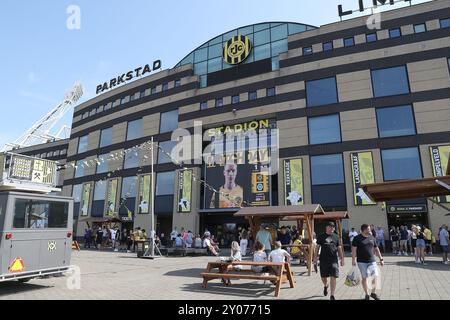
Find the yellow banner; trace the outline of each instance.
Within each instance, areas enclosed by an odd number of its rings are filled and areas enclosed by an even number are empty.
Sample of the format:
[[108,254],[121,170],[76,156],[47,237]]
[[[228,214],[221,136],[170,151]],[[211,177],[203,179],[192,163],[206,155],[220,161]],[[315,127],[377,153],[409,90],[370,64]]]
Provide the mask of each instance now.
[[354,205],[358,206],[371,205],[377,204],[374,202],[366,195],[361,186],[367,184],[371,184],[375,183],[374,173],[373,160],[372,152],[363,152],[359,153],[350,153],[352,168],[352,172],[354,196]]
[[138,214],[148,214],[150,211],[150,206],[152,193],[151,190],[151,175],[143,175],[141,176],[140,177],[139,185],[138,210]]
[[89,208],[91,195],[92,183],[87,183],[83,185],[82,198],[81,212],[81,216],[88,216],[89,214]]
[[[430,151],[434,177],[438,177],[445,176],[447,171],[448,164],[450,152],[450,144],[445,146],[434,146],[430,147]],[[437,198],[438,201],[442,203],[450,203],[450,196],[442,196]]]
[[187,213],[191,212],[192,190],[192,182],[193,170],[183,170],[178,172],[178,195],[177,199],[178,203],[178,213]]
[[118,179],[116,178],[108,181],[107,197],[106,204],[106,216],[114,216],[116,213],[117,191],[118,193]]
[[304,197],[303,174],[303,166],[302,159],[300,158],[298,159],[290,159],[284,161],[284,201],[285,205],[304,205]]

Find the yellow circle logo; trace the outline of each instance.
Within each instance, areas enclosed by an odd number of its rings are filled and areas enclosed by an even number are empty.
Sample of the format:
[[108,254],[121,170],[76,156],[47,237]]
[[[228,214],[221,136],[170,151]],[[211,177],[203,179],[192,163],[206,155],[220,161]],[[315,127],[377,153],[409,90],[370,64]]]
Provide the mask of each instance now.
[[224,61],[230,64],[236,65],[241,63],[247,59],[250,54],[252,47],[250,39],[248,36],[238,35],[240,36],[235,36],[228,41],[225,45],[223,49],[223,55]]

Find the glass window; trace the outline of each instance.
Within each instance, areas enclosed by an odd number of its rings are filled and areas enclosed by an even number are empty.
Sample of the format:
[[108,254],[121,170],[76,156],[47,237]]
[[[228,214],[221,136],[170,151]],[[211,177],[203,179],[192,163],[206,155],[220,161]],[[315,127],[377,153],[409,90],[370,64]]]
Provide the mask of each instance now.
[[377,33],[369,33],[371,34],[366,34],[366,42],[368,42],[368,43],[377,41]]
[[204,110],[208,108],[208,104],[205,100],[205,102],[201,102],[200,105],[200,110]]
[[248,93],[248,100],[256,100],[257,98],[257,91],[252,91]]
[[281,39],[287,39],[288,33],[288,28],[287,24],[282,24],[282,25],[275,27],[274,26],[271,30],[271,40],[272,42],[277,41]]
[[424,23],[420,24],[414,25],[414,32],[417,33],[422,33],[427,31],[426,29],[426,25]]
[[271,44],[272,52],[272,57],[276,57],[277,56],[281,53],[287,52],[288,50],[288,44],[287,39],[285,39],[280,41],[274,42]]
[[422,174],[420,158],[418,148],[415,147],[411,148],[406,148],[396,149],[382,150],[382,161],[384,177],[385,181],[399,180],[414,179],[418,179],[422,178]]
[[201,75],[199,78],[200,87],[203,88],[207,87],[208,81],[207,75]]
[[248,27],[241,28],[238,30],[238,34],[243,35],[248,35],[253,33],[253,24],[252,26],[248,26]]
[[68,150],[64,149],[62,150],[61,151],[61,155],[64,155],[68,152],[66,151]]
[[121,197],[122,199],[129,198],[135,198],[137,195],[137,176],[133,176],[131,177],[127,177],[123,178],[122,182]]
[[124,104],[129,101],[133,101],[135,99],[135,95],[133,93],[131,96],[127,96],[122,98],[121,99],[120,103],[123,104]]
[[340,142],[341,140],[341,135],[339,114],[324,116],[308,118],[309,128],[309,134],[310,144],[320,144]]
[[291,35],[297,33],[306,31],[306,26],[304,25],[293,24],[289,24],[289,35]]
[[412,108],[409,104],[405,106],[398,106],[394,107],[380,108],[376,110],[377,115],[377,119],[379,134],[380,138],[389,137],[412,135],[416,134],[416,132]]
[[320,79],[321,80],[308,81],[306,82],[307,106],[310,107],[318,106],[330,104],[338,102],[337,93],[336,80],[334,76],[330,78]]
[[448,19],[444,19],[440,20],[440,27],[443,28],[449,28],[450,26],[450,18],[446,18]]
[[194,59],[192,58],[194,58],[194,54],[192,53],[190,54],[181,61],[180,65],[192,64]]
[[217,98],[215,101],[215,107],[222,107],[223,105],[223,98]]
[[266,93],[266,94],[268,97],[275,96],[276,94],[276,92],[275,87],[271,87],[273,88],[267,88]]
[[267,29],[270,27],[270,24],[266,23],[261,23],[263,24],[258,24],[254,26],[254,31],[256,32]]
[[105,173],[109,171],[108,158],[109,154],[101,154],[103,155],[99,155],[98,158],[99,162],[97,164],[97,174]]
[[168,90],[169,86],[168,87],[168,83],[164,83],[162,86],[162,90],[163,92]]
[[124,156],[124,169],[136,168],[140,166],[141,150],[137,148],[127,152]]
[[77,203],[81,203],[82,191],[82,184],[77,184],[79,185],[74,185],[73,187],[72,194],[73,199],[74,197],[74,202]]
[[240,98],[239,95],[235,95],[233,96],[232,97],[232,104],[238,104],[240,102]]
[[[159,143],[158,154],[158,164],[170,163],[172,162],[172,158],[167,155],[171,155],[173,148],[176,146],[177,142],[175,141],[165,141]],[[161,151],[162,148],[165,152]]]
[[329,51],[333,50],[333,42],[331,41],[329,42],[327,42],[323,43],[323,51]]
[[197,63],[194,66],[194,73],[198,75],[202,75],[207,74],[207,67],[208,65],[206,60],[205,62]]
[[220,57],[222,57],[223,49],[223,47],[221,43],[214,45],[209,47],[208,58],[210,59]]
[[157,173],[156,190],[156,196],[169,195],[175,194],[174,193],[175,172],[171,171],[173,172],[161,172]]
[[160,127],[160,133],[164,133],[173,131],[178,128],[178,109],[175,110],[162,113],[161,112]]
[[[142,90],[139,94],[140,98],[144,98],[145,96],[145,90]],[[180,80],[176,80],[175,82],[175,86],[177,82],[178,81]]]
[[208,73],[217,72],[215,71],[220,71],[222,68],[222,57],[218,57],[220,58],[216,58],[209,60],[208,61]]
[[177,80],[175,80],[174,85],[174,87],[178,87],[181,86],[181,80],[179,79]]
[[137,119],[139,120],[136,120],[128,122],[127,135],[127,141],[128,141],[140,138],[142,137],[142,119]]
[[157,87],[155,86],[151,88],[151,92],[152,96],[154,93],[155,95],[157,91]]
[[107,128],[102,130],[101,131],[100,140],[100,144],[99,146],[100,148],[108,146],[112,144],[112,128]]
[[355,45],[354,38],[355,37],[348,37],[350,38],[345,38],[344,41],[344,46],[347,47],[353,46]]
[[96,114],[96,108],[95,108],[91,110],[89,114],[89,116],[92,116]]
[[13,228],[22,229],[64,229],[68,227],[68,212],[69,204],[66,202],[62,202],[43,200],[17,199],[15,201],[14,213]]
[[107,104],[106,104],[104,109],[105,111],[111,109],[112,105],[112,103],[110,102]]
[[374,92],[374,97],[380,97],[387,96],[404,94],[409,93],[409,87],[407,75],[407,71],[405,66],[398,67],[394,67],[385,69],[373,70],[372,73],[372,81]]
[[208,48],[202,48],[204,49],[199,49],[195,51],[195,55],[194,62],[196,63],[201,62],[207,60],[208,54]]
[[254,51],[255,61],[257,61],[270,58],[271,56],[270,44],[266,44],[266,45],[259,46],[254,48]]
[[82,114],[82,119],[85,119],[89,116],[89,112],[86,112]]
[[106,106],[102,105],[97,108],[97,113],[100,113],[104,111],[104,107]]
[[258,32],[257,31],[254,35],[254,47],[266,44],[270,42],[270,31],[269,29]]
[[94,192],[93,201],[98,201],[105,200],[106,197],[107,183],[106,181],[101,180],[96,182],[95,183],[95,187]]
[[280,69],[279,68],[279,58],[277,57],[273,57],[271,60],[272,67],[272,71]]
[[395,29],[390,29],[389,32],[389,37],[392,38],[396,38],[401,37],[401,29],[399,28],[393,28]]
[[333,155],[311,156],[311,163],[312,185],[319,185],[336,184],[345,183],[344,176],[343,163],[342,154],[333,154]]
[[74,178],[79,178],[84,176],[84,169],[83,160],[79,160],[77,161],[76,162],[75,169],[75,173]]
[[302,52],[303,50],[303,55],[310,55],[314,52],[313,51],[311,46],[307,47],[303,47]]
[[88,149],[88,135],[86,135],[79,138],[78,149],[78,153],[83,153],[87,151]]

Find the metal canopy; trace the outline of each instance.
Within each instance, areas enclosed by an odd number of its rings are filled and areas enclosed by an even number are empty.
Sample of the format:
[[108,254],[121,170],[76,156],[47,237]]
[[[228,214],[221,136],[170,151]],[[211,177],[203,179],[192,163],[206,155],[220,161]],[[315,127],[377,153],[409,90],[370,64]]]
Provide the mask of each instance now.
[[409,180],[388,182],[366,185],[362,186],[364,191],[373,201],[378,202],[423,198],[446,196],[450,195],[450,174],[449,176],[428,178],[416,180]]

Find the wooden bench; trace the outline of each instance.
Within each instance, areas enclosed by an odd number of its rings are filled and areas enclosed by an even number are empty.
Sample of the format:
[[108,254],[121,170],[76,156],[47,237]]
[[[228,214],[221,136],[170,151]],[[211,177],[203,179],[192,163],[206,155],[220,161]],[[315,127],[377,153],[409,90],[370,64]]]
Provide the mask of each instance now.
[[204,288],[208,287],[207,286],[207,282],[214,279],[236,279],[257,280],[261,280],[277,282],[278,278],[276,275],[268,275],[268,276],[244,273],[239,274],[227,273],[201,273],[202,276],[204,280],[203,285]]

